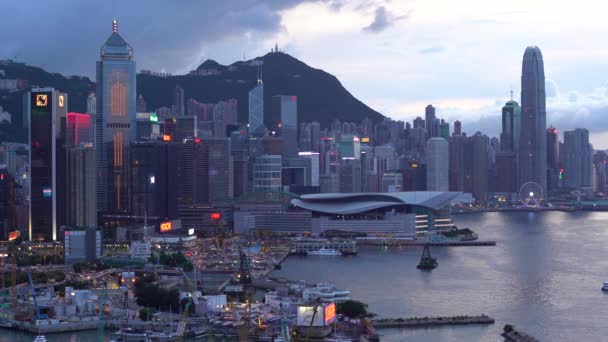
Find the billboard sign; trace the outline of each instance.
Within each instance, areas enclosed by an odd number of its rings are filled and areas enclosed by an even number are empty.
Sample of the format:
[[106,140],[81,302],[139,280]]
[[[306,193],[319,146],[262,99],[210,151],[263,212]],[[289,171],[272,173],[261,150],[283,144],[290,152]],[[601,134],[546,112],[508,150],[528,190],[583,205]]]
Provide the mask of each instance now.
[[168,222],[161,222],[160,225],[160,232],[167,232],[172,230],[172,222],[170,221],[166,221]]
[[326,324],[331,323],[334,319],[336,315],[336,305],[335,303],[331,303],[331,304],[326,305],[324,309],[324,321]]

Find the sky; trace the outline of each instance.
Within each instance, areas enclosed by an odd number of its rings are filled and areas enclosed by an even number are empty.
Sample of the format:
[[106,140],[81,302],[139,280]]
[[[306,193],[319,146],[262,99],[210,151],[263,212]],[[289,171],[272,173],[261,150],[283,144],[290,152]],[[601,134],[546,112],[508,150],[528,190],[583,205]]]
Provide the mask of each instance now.
[[110,33],[112,19],[117,18],[121,35],[133,46],[138,68],[181,74],[195,68],[207,58],[226,64],[263,55],[277,42],[281,49],[311,66],[334,74],[353,95],[383,114],[396,120],[410,120],[422,114],[427,103],[436,106],[438,115],[449,121],[460,119],[463,123],[463,130],[471,134],[478,130],[495,137],[500,129],[500,109],[513,90],[515,100],[519,101],[522,56],[526,46],[540,46],[544,58],[547,96],[547,124],[557,127],[560,132],[577,128],[588,128],[595,149],[608,149],[608,122],[604,118],[608,111],[608,45],[606,41],[608,4],[602,1],[528,0],[259,0],[144,0],[108,0],[102,1],[60,0],[39,2],[4,0],[0,2],[0,13],[9,13],[0,23],[0,58],[11,58],[57,72],[93,77],[100,47]]

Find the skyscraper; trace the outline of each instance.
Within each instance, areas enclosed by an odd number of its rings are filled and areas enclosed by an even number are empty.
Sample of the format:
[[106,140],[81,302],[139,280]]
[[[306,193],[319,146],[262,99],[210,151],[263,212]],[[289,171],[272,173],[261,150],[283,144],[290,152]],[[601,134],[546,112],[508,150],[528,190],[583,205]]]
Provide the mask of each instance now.
[[137,99],[136,106],[136,111],[139,113],[147,112],[147,104],[145,100],[141,94],[140,94]]
[[184,114],[184,90],[180,85],[176,85],[173,91],[173,107],[174,115],[179,116],[183,116]]
[[279,95],[275,95],[272,99],[272,124],[273,130],[279,131],[284,144],[284,156],[289,158],[298,156],[298,137],[297,133],[298,127],[297,104],[297,96]]
[[589,142],[589,133],[587,129],[578,128],[572,131],[568,131],[564,132],[563,155],[563,163],[565,171],[564,184],[569,187],[575,188],[592,186],[591,180],[593,157],[593,150]]
[[500,136],[500,150],[504,152],[516,152],[518,151],[521,126],[521,109],[518,103],[511,99],[502,107],[502,130]]
[[449,165],[449,149],[448,142],[444,139],[440,137],[435,137],[428,140],[426,145],[427,179],[427,191],[449,191],[449,177],[448,173]]
[[257,85],[253,89],[249,91],[249,134],[252,136],[260,137],[265,134],[264,117],[264,89],[263,85],[262,76],[258,70],[258,76]]
[[458,120],[457,119],[454,123],[454,130],[453,135],[461,135],[462,133],[462,125],[460,121]]
[[91,142],[74,146],[68,147],[67,168],[68,175],[66,184],[67,188],[66,205],[67,203],[67,225],[71,227],[97,227],[97,221],[96,184],[97,179],[96,174],[96,152]]
[[438,135],[433,135],[433,130],[435,123],[436,118],[435,109],[431,104],[430,104],[426,106],[425,111],[425,120],[426,138],[427,140]]
[[557,189],[559,180],[560,163],[559,158],[559,145],[558,130],[552,126],[547,129],[546,133],[547,153],[547,191],[553,191]]
[[99,177],[97,187],[98,209],[102,211],[125,212],[130,211],[129,184],[129,145],[136,140],[136,67],[131,46],[118,34],[117,23],[115,19],[112,24],[112,33],[101,48],[100,53],[100,59],[97,63],[97,121],[96,125],[97,133],[97,149]]
[[545,102],[546,98],[545,87],[544,66],[541,52],[538,47],[528,47],[525,51],[522,64],[521,89],[521,99],[522,109],[521,128],[518,151],[518,185],[520,186],[527,182],[534,182],[539,184],[545,193],[547,188],[546,178],[547,162],[545,129],[546,131],[546,109]]
[[30,153],[30,174],[31,184],[30,189],[29,240],[57,241],[57,228],[65,223],[65,204],[66,156],[65,131],[67,108],[67,95],[59,92],[52,88],[35,88],[25,95],[25,110],[30,123],[29,131]]
[[255,160],[253,170],[253,192],[281,192],[282,182],[282,157],[279,155],[260,155]]
[[182,180],[177,177],[177,144],[172,142],[156,141],[141,141],[131,145],[132,164],[131,171],[132,214],[139,216],[158,217],[159,220],[175,219],[177,215],[177,182]]
[[449,122],[444,121],[444,119],[441,119],[440,124],[439,132],[440,132],[439,136],[447,140],[449,139],[450,126]]

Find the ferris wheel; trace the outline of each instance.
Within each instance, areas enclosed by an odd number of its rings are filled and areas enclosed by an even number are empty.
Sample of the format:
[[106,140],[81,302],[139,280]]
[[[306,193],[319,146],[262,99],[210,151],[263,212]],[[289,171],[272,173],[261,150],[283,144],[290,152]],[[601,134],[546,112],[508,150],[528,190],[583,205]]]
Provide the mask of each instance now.
[[543,192],[542,188],[538,183],[532,182],[525,182],[521,187],[519,193],[519,197],[524,206],[529,207],[540,207],[540,204],[543,199]]

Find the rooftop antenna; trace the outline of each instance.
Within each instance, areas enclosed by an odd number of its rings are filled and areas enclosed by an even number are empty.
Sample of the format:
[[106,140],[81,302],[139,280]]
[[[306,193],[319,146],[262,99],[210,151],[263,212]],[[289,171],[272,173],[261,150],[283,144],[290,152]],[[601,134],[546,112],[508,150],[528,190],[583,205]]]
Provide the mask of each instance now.
[[511,99],[511,101],[513,101],[513,89],[511,85],[510,95]]

